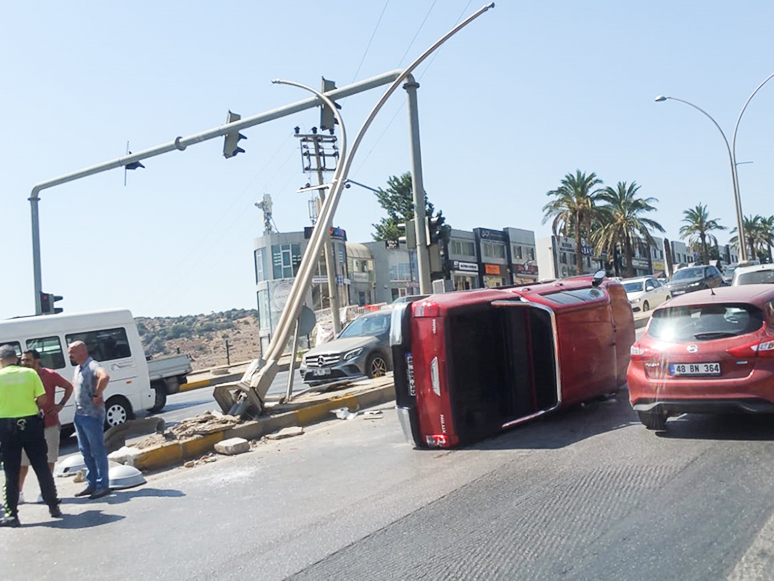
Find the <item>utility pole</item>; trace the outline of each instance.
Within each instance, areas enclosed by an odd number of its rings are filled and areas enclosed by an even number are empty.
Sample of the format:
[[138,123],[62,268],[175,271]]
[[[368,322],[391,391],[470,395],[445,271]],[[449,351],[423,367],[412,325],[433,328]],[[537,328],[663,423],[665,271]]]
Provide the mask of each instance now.
[[[304,165],[304,171],[316,172],[319,186],[325,186],[324,175],[326,171],[335,171],[335,165],[329,169],[326,162],[327,158],[331,157],[338,161],[338,150],[336,144],[337,139],[333,134],[327,135],[317,133],[314,127],[311,134],[297,134],[301,141],[302,147],[302,158],[309,162],[309,165]],[[329,231],[324,233],[323,251],[326,267],[326,271],[328,282],[328,293],[334,332],[337,336],[341,331],[340,308],[338,297],[338,288],[337,277],[338,271]],[[319,187],[320,203],[324,203],[326,187]],[[326,152],[324,146],[329,143],[333,149],[332,153]],[[309,152],[305,146],[311,142],[314,153]],[[316,167],[311,166],[313,156]]]

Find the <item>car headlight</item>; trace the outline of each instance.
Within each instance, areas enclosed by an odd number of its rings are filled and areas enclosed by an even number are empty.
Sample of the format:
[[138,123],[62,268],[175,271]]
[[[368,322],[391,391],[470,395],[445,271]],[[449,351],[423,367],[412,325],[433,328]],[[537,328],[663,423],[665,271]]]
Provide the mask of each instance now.
[[348,360],[352,359],[356,357],[362,353],[363,349],[362,347],[350,351],[346,353],[343,357],[343,360]]
[[635,303],[639,303],[641,301],[642,297],[636,297],[638,298],[631,299],[630,302],[634,304]]
[[688,286],[688,288],[696,288],[702,285],[702,283],[701,281],[697,281],[697,282],[690,283]]

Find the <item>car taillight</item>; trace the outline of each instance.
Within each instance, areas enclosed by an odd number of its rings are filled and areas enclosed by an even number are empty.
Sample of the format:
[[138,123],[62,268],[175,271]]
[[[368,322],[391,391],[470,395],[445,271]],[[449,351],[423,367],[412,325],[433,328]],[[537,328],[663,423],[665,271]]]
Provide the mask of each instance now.
[[426,438],[426,442],[429,447],[449,447],[449,441],[445,435],[427,435]]
[[645,359],[652,358],[658,354],[652,350],[639,345],[635,343],[635,344],[630,347],[630,356],[631,360],[641,360]]
[[736,357],[742,358],[758,356],[759,357],[774,357],[774,340],[767,340],[763,341],[757,341],[751,344],[735,347],[727,350],[728,353]]
[[423,301],[419,302],[415,302],[413,306],[413,315],[417,318],[434,318],[440,316],[440,310],[439,305],[431,301]]

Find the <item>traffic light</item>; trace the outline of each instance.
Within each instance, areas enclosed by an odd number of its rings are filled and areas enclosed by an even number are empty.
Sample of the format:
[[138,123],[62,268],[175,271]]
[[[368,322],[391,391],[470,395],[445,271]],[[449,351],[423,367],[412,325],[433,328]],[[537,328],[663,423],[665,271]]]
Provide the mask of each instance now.
[[[332,132],[336,123],[334,112],[329,106],[324,103],[321,104],[320,125],[320,130],[328,130]],[[322,78],[322,93],[327,93],[337,88],[336,87],[335,82],[324,78]],[[333,104],[339,109],[342,108],[336,103]]]
[[[239,140],[248,138],[237,131],[225,134],[223,154],[225,158],[230,158],[235,156],[239,153],[244,153],[244,150],[238,146]],[[241,119],[241,115],[228,111],[227,124],[232,123]]]
[[440,212],[436,217],[427,217],[428,233],[428,244],[438,244],[442,243],[445,237],[445,218]]
[[396,225],[400,234],[398,241],[404,243],[408,249],[413,249],[417,247],[416,239],[415,220],[409,220],[405,223],[400,223]]
[[40,292],[41,312],[43,314],[55,314],[60,313],[64,310],[59,307],[55,307],[54,303],[63,299],[63,296],[58,296],[50,293]]

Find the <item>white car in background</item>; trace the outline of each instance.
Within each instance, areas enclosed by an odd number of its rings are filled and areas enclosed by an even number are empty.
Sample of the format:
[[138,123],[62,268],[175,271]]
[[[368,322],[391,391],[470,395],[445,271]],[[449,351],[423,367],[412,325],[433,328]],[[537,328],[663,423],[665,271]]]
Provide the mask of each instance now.
[[774,264],[761,264],[746,266],[739,266],[733,271],[732,286],[745,285],[749,284],[774,283]]
[[625,279],[621,281],[625,289],[629,302],[631,303],[633,312],[644,312],[656,307],[665,301],[671,298],[669,290],[666,286],[662,285],[658,279],[652,276],[647,276],[635,278]]

